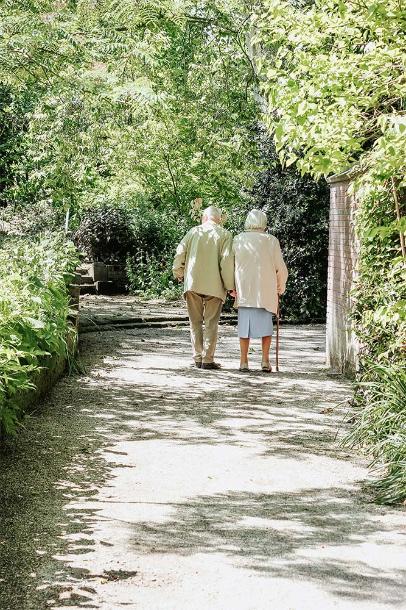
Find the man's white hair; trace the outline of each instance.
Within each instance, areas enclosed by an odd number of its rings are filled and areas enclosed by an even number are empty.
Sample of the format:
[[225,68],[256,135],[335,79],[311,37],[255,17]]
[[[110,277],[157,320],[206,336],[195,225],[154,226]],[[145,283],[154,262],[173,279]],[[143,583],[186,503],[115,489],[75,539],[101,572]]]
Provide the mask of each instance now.
[[208,220],[213,220],[217,222],[220,222],[222,218],[222,213],[220,209],[216,207],[212,206],[210,206],[204,210],[202,214],[202,217],[207,219]]
[[266,229],[267,225],[267,218],[266,214],[262,211],[258,209],[254,209],[249,212],[245,221],[245,229],[248,230],[256,230],[254,229],[262,230]]

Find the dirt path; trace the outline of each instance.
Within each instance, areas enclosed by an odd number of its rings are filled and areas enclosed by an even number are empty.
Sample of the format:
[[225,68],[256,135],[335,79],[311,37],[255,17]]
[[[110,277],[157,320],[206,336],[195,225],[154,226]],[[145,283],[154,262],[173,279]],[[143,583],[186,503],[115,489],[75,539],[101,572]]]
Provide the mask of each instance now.
[[[0,610],[30,610],[74,608],[173,610],[233,610],[376,609],[405,607],[406,528],[404,511],[371,505],[360,486],[367,475],[363,462],[336,446],[334,438],[345,417],[349,385],[327,376],[323,366],[324,327],[288,327],[283,329],[283,373],[268,376],[256,371],[245,377],[237,371],[235,328],[222,327],[218,356],[225,369],[218,373],[191,368],[187,328],[143,329],[86,334],[80,345],[85,373],[61,381],[39,413],[29,420],[13,454],[1,459]],[[258,366],[259,352],[253,356]]]

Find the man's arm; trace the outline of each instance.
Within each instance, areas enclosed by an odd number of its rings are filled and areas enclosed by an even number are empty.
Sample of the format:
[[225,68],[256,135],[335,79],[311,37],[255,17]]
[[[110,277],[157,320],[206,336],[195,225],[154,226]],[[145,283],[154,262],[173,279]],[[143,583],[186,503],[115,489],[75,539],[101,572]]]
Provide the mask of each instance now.
[[176,279],[181,280],[184,278],[185,264],[189,239],[189,231],[181,241],[177,247],[175,256],[172,268],[173,274]]
[[220,255],[220,274],[222,278],[223,283],[226,290],[234,290],[235,286],[234,267],[234,263],[233,240],[231,233],[228,232],[223,240]]
[[282,295],[285,291],[286,283],[288,276],[288,271],[285,262],[284,262],[279,242],[277,238],[275,238],[274,253],[275,266],[276,270],[277,280],[277,290],[279,295]]

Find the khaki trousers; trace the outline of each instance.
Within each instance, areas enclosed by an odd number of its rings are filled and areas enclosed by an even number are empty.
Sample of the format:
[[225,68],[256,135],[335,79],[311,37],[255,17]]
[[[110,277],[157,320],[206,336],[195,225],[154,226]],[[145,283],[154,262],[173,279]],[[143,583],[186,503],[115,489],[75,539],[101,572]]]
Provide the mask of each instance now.
[[216,297],[198,294],[192,291],[187,291],[185,295],[190,322],[191,338],[194,358],[196,362],[211,363],[214,361],[214,354],[216,347],[218,332],[218,324],[223,303],[222,300]]

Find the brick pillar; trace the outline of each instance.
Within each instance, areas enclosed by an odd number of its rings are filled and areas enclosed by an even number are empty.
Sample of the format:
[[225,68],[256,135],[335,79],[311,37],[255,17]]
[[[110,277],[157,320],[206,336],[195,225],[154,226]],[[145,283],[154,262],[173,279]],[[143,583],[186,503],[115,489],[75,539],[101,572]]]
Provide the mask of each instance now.
[[329,177],[330,193],[329,252],[328,265],[327,310],[326,349],[327,364],[333,372],[348,374],[353,374],[357,367],[357,357],[358,347],[351,328],[351,324],[349,315],[351,307],[351,298],[350,294],[354,279],[356,265],[357,247],[354,231],[354,222],[355,200],[347,193],[351,178],[351,172]]

